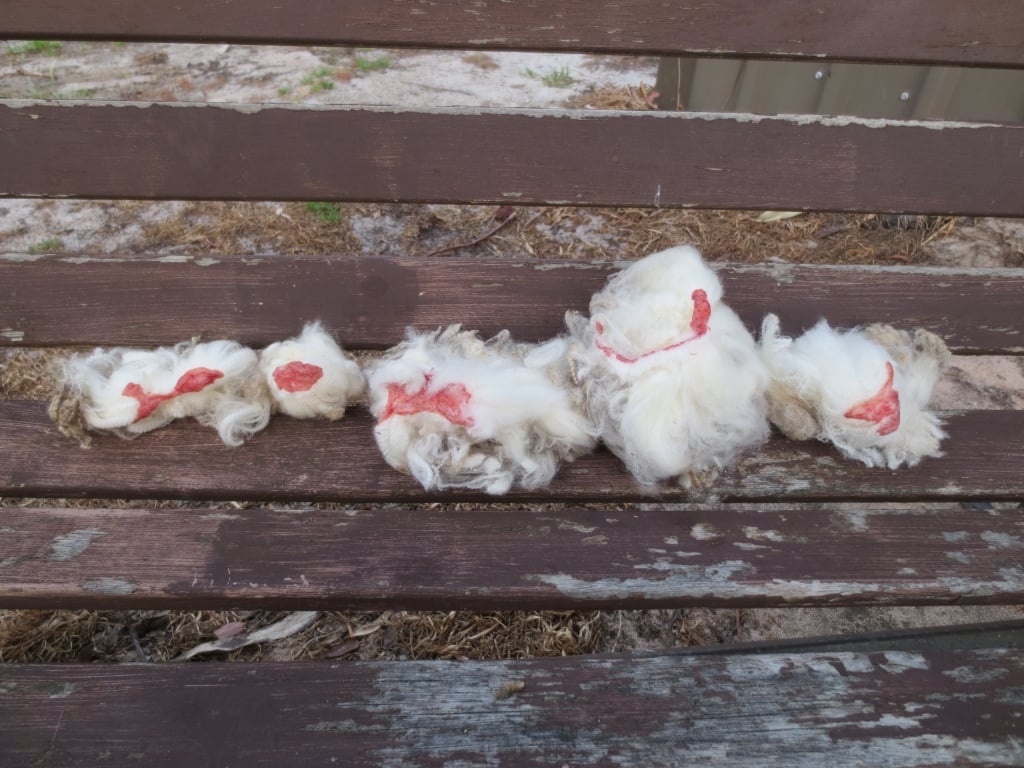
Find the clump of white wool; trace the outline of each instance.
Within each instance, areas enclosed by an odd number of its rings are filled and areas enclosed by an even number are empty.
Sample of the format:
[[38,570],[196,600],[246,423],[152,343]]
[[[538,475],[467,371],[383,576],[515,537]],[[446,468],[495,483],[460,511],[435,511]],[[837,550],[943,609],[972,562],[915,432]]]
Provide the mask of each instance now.
[[642,486],[655,489],[662,481],[677,479],[684,485],[699,484],[733,462],[740,453],[763,442],[769,434],[765,398],[768,376],[751,335],[736,314],[722,302],[722,284],[694,247],[680,246],[645,257],[611,278],[605,288],[591,298],[589,318],[571,311],[565,318],[572,340],[569,357],[576,381],[583,387],[588,415],[594,420],[606,445],[619,457]]
[[365,379],[358,365],[345,352],[319,322],[305,324],[300,336],[272,344],[260,353],[259,367],[265,383],[273,399],[275,409],[289,416],[302,419],[321,418],[331,420],[341,419],[348,405],[361,395],[365,388]]
[[186,342],[153,350],[123,348],[97,349],[90,354],[73,356],[64,363],[61,392],[51,407],[51,416],[68,402],[72,402],[86,430],[111,433],[129,439],[163,426],[175,419],[190,417],[216,429],[225,444],[236,447],[265,427],[270,417],[270,398],[259,377],[257,353],[233,341],[220,340],[206,343]]
[[770,314],[763,320],[761,338],[762,355],[770,371],[769,403],[771,420],[785,435],[798,440],[814,438],[834,444],[843,455],[872,467],[916,466],[925,456],[940,456],[940,442],[945,435],[938,416],[927,408],[932,391],[950,356],[943,340],[922,328],[912,334],[881,324],[847,330],[834,330],[824,319],[795,340],[781,335],[777,316]]
[[374,433],[383,457],[392,467],[412,475],[425,489],[470,488],[502,495],[514,485],[531,490],[551,482],[561,461],[570,460],[594,447],[596,440],[594,430],[574,396],[565,360],[566,342],[562,338],[536,345],[513,342],[506,331],[485,342],[473,331],[463,331],[458,324],[432,332],[420,333],[410,330],[405,341],[390,350],[367,371],[370,409],[377,422]]

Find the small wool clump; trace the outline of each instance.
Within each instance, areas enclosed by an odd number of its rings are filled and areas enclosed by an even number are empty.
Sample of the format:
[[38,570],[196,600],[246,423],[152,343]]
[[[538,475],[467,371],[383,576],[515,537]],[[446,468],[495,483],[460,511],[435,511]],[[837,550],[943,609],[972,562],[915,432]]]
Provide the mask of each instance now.
[[88,445],[87,431],[106,432],[130,439],[163,426],[176,419],[190,417],[217,430],[224,443],[230,446],[239,446],[268,424],[271,408],[270,397],[259,376],[257,352],[235,342],[222,340],[205,343],[184,342],[174,346],[148,350],[123,348],[97,349],[90,354],[73,356],[64,363],[60,391],[50,404],[50,415],[62,431]]
[[771,376],[768,394],[770,420],[787,436],[798,441],[814,438],[832,443],[843,455],[872,467],[898,468],[902,465],[915,466],[926,456],[940,457],[940,442],[945,436],[938,416],[927,409],[933,390],[951,355],[941,338],[922,328],[913,334],[882,324],[842,331],[833,329],[824,319],[795,340],[781,335],[778,318],[772,313],[763,320],[760,346]]
[[425,489],[467,488],[483,490],[490,494],[504,494],[515,484],[528,490],[545,486],[552,480],[561,461],[571,460],[594,447],[596,440],[594,430],[573,394],[565,358],[566,342],[563,338],[536,345],[513,342],[506,331],[485,342],[475,333],[454,325],[428,333],[409,332],[406,340],[387,352],[367,373],[370,409],[377,422],[374,435],[383,456],[390,466],[412,475]]
[[305,324],[300,336],[272,344],[261,352],[259,362],[261,374],[273,400],[275,410],[295,418],[306,419],[319,418],[335,420],[343,416],[348,405],[361,395],[365,388],[365,379],[358,365],[344,351],[319,322]]
[[681,246],[644,257],[610,279],[606,287],[591,298],[589,317],[570,311],[565,318],[573,342],[568,356],[576,380],[584,390],[587,410],[609,449],[619,457],[642,486],[653,489],[666,480],[677,480],[685,486],[704,485],[742,452],[764,441],[769,433],[765,397],[768,375],[753,338],[737,315],[722,300],[722,283],[693,247]]

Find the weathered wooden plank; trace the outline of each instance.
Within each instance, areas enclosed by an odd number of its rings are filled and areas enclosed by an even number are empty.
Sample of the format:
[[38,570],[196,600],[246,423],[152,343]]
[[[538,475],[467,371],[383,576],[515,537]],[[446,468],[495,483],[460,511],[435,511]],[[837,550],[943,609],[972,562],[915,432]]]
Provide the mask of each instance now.
[[693,113],[445,109],[430,111],[377,108],[324,107],[301,110],[280,107],[10,103],[0,105],[0,167],[4,167],[1,196],[73,196],[91,198],[333,200],[679,206],[1024,215],[1024,125],[909,123],[799,116],[766,117]]
[[122,764],[138,762],[158,766],[290,765],[296,766],[581,765],[676,766],[692,764],[775,768],[782,761],[796,768],[834,766],[1017,765],[1024,759],[1020,730],[1024,682],[1024,653],[1011,648],[955,652],[910,652],[570,658],[499,662],[439,662],[0,666],[0,734],[6,766]]
[[[372,436],[372,421],[364,411],[354,411],[337,423],[299,421],[280,417],[243,448],[226,448],[214,432],[182,421],[129,442],[99,437],[88,450],[61,436],[46,416],[44,403],[0,400],[0,435],[4,436],[5,454],[0,466],[0,495],[32,497],[154,498],[361,501],[451,501],[496,500],[476,491],[424,492],[414,480],[388,467],[380,456]],[[1016,500],[1024,495],[1024,411],[975,411],[950,416],[943,458],[928,459],[914,469],[871,469],[844,459],[828,446],[814,442],[796,443],[778,437],[728,470],[703,499],[792,501],[905,499],[932,500],[981,499]],[[503,501],[623,501],[643,499],[620,462],[602,450],[564,467],[548,491],[512,491]],[[686,499],[684,491],[665,490],[664,499]]]
[[[317,258],[276,257],[255,259],[210,256],[190,263],[160,263],[156,261],[81,261],[71,258],[42,258],[32,261],[0,255],[0,346],[96,346],[172,344],[199,334],[205,338],[234,338],[257,347],[295,334],[305,320],[320,319],[350,348],[385,348],[398,342],[410,326],[425,330],[457,321],[488,336],[506,327],[523,340],[542,340],[563,332],[566,309],[586,311],[590,298],[622,264],[544,260]],[[958,352],[995,354],[1024,352],[1024,270],[975,270],[857,267],[808,267],[778,264],[769,266],[718,266],[729,303],[755,332],[766,313],[777,312],[787,333],[798,333],[825,316],[838,328],[873,322],[889,322],[905,328],[925,327],[939,334]]]
[[674,653],[725,654],[757,652],[762,653],[822,653],[838,651],[862,652],[866,653],[895,650],[912,651],[956,651],[992,648],[1012,648],[1024,650],[1024,619],[991,622],[879,630],[849,634],[731,643],[715,646],[694,646],[668,651]]
[[308,0],[298,7],[262,0],[179,0],[172,5],[147,6],[128,0],[4,0],[0,37],[323,44],[625,52],[652,54],[749,55],[1021,66],[1024,61],[1024,13],[1014,0],[862,0],[854,5],[842,0],[796,0],[767,4],[750,0],[729,0],[683,5],[644,0],[620,2],[520,0],[515,3],[435,0],[431,3],[370,0]]
[[0,508],[0,604],[7,608],[116,608],[395,610],[623,608],[1018,603],[1024,601],[1024,517],[1018,511],[946,508],[833,510],[796,508],[739,511],[731,507],[669,510],[510,510],[452,511],[392,509],[305,512],[223,508],[148,510],[130,509]]

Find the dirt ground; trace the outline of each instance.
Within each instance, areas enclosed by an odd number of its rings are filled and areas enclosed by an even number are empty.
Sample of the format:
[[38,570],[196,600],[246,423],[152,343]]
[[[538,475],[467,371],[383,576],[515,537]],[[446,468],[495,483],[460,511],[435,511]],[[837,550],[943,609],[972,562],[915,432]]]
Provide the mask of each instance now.
[[[427,255],[454,250],[465,256],[607,259],[630,258],[683,242],[695,243],[710,260],[1002,267],[1024,267],[1024,220],[822,214],[767,216],[756,212],[616,209],[520,208],[502,212],[483,206],[341,205],[330,203],[221,203],[37,200],[0,200],[0,257],[28,258],[48,252],[78,257],[199,258],[212,253],[270,254],[341,253],[372,255]],[[1020,608],[720,610],[617,612],[290,614],[267,612],[174,612],[0,611],[0,661],[169,660],[199,648],[196,657],[241,660],[315,658],[512,658],[769,639],[1022,617]],[[27,99],[202,101],[404,105],[413,107],[472,106],[650,109],[656,59],[519,53],[448,53],[338,48],[263,48],[250,46],[63,43],[0,42],[0,98]],[[1019,358],[957,358],[936,393],[936,407],[1021,408],[1024,403],[1024,362]],[[17,349],[0,354],[0,397],[46,399],[52,386],[47,367],[51,354]],[[0,499],[0,504],[34,504],[32,500]]]

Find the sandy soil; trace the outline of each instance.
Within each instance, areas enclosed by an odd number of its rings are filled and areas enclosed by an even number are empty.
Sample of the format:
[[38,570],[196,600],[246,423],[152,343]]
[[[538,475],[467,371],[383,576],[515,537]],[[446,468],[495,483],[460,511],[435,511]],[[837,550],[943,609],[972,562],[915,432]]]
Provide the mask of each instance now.
[[[249,46],[64,43],[45,45],[0,41],[0,98],[369,104],[417,106],[646,107],[658,63],[653,59],[519,53],[449,53],[336,48],[262,48]],[[347,251],[368,254],[427,253],[448,243],[471,240],[487,225],[491,210],[448,206],[354,206],[319,209],[293,203],[217,204],[0,200],[0,254],[109,254],[194,255],[217,250],[256,253]],[[298,646],[318,648],[329,657],[513,655],[509,647],[530,654],[668,647],[673,645],[802,636],[1021,617],[1018,608],[931,608],[612,612],[521,617],[443,614],[360,617],[327,615],[315,626],[263,652],[237,653],[236,658],[291,658]],[[563,211],[523,210],[515,226],[476,250],[542,253],[573,258],[619,258],[685,239],[695,240],[714,258],[752,258],[746,254],[777,253],[786,260],[861,260],[867,262],[999,267],[1024,265],[1024,221],[985,219],[902,224],[879,217],[808,217],[760,224],[753,213],[717,218],[686,212]],[[148,633],[150,651],[159,635],[180,635],[177,648],[209,638],[219,627],[254,618],[244,614],[197,614],[184,618],[146,612],[130,621],[115,614],[5,614],[8,630],[18,624],[18,642],[52,644],[77,632],[96,658],[137,658],[125,627]],[[935,395],[937,407],[1020,408],[1024,405],[1024,362],[1019,358],[957,358]],[[64,659],[83,653],[70,639]],[[475,638],[486,627],[489,646]],[[368,631],[353,636],[353,621]],[[281,617],[268,615],[258,621],[263,625]]]

